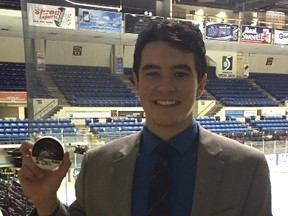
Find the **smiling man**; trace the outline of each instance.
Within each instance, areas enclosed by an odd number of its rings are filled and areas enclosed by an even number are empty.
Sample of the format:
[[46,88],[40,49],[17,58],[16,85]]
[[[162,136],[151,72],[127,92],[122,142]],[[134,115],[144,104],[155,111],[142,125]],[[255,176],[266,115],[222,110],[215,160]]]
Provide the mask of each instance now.
[[57,198],[57,190],[71,163],[67,152],[62,165],[56,170],[42,170],[31,161],[31,150],[33,143],[29,141],[22,142],[21,149],[23,157],[23,165],[19,173],[19,177],[23,191],[32,201],[36,207],[35,215],[69,215],[82,216],[86,215],[101,216],[150,216],[154,215],[161,216],[271,216],[271,190],[268,167],[264,155],[255,149],[245,146],[233,140],[217,135],[206,130],[198,124],[193,115],[193,108],[196,100],[201,94],[206,84],[206,51],[200,30],[188,23],[178,23],[173,21],[158,20],[151,22],[149,27],[140,33],[135,46],[134,59],[134,80],[141,102],[146,114],[146,126],[138,133],[112,141],[99,148],[93,148],[86,152],[75,187],[76,191],[76,200],[66,209]]

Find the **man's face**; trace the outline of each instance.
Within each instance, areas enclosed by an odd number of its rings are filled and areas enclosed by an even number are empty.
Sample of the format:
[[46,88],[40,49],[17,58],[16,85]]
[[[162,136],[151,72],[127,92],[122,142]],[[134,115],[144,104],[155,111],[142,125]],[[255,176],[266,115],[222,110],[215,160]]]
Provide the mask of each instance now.
[[198,79],[195,64],[194,53],[185,53],[177,49],[172,47],[167,42],[150,42],[143,49],[141,57],[141,66],[140,64],[138,79],[134,75],[134,79],[141,102],[146,114],[146,126],[152,131],[157,134],[168,138],[173,136],[191,125],[193,117],[193,109],[196,98],[201,95],[206,82],[206,74],[198,83]]

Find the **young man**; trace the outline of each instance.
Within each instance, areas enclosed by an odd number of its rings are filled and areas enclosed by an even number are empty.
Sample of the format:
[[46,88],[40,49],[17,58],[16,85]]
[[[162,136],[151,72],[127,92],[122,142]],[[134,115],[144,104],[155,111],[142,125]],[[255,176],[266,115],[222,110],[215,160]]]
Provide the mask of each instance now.
[[31,149],[34,144],[26,140],[21,146],[21,151],[23,155],[23,165],[19,173],[19,178],[24,192],[33,201],[39,215],[55,215],[132,216],[149,215],[149,190],[153,177],[153,172],[158,157],[154,151],[161,142],[170,147],[171,155],[171,194],[169,198],[169,212],[158,216],[237,216],[271,216],[271,191],[268,167],[264,155],[255,149],[243,145],[233,140],[211,133],[200,126],[193,117],[193,108],[197,97],[201,95],[207,79],[206,70],[205,46],[200,31],[192,25],[170,21],[153,21],[149,27],[140,33],[135,47],[134,60],[134,79],[141,103],[146,113],[146,125],[139,133],[112,141],[102,147],[89,150],[83,159],[81,171],[76,182],[76,200],[66,210],[57,198],[56,192],[70,165],[69,156],[66,152],[63,164],[57,169],[48,171],[39,169],[31,160]]

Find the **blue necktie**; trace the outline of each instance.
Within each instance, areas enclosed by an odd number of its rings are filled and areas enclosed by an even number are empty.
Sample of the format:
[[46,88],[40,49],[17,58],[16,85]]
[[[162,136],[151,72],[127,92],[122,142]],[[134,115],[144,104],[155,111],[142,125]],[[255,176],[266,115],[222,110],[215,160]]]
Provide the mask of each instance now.
[[150,216],[171,216],[171,146],[167,143],[161,143],[155,150],[157,160],[151,183],[150,182],[150,187],[148,200],[148,204],[147,215]]

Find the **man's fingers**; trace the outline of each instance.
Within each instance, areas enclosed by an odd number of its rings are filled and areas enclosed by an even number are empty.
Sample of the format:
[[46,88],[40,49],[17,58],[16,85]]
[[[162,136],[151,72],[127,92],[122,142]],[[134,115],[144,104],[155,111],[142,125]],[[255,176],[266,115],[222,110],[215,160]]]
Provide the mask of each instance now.
[[62,162],[60,166],[59,167],[58,171],[61,173],[63,177],[67,175],[66,174],[71,165],[71,162],[69,152],[66,151],[64,154],[64,157]]
[[26,140],[24,141],[23,141],[20,147],[20,151],[22,155],[23,156],[27,155],[31,155],[31,150],[33,146],[33,143],[31,141],[27,140]]
[[27,172],[27,177],[31,176],[30,177],[34,175],[34,176],[41,177],[43,176],[43,170],[42,170],[36,165],[32,159],[31,154],[32,153],[25,155],[23,155],[22,160],[22,165],[21,170],[22,168],[26,175]]

